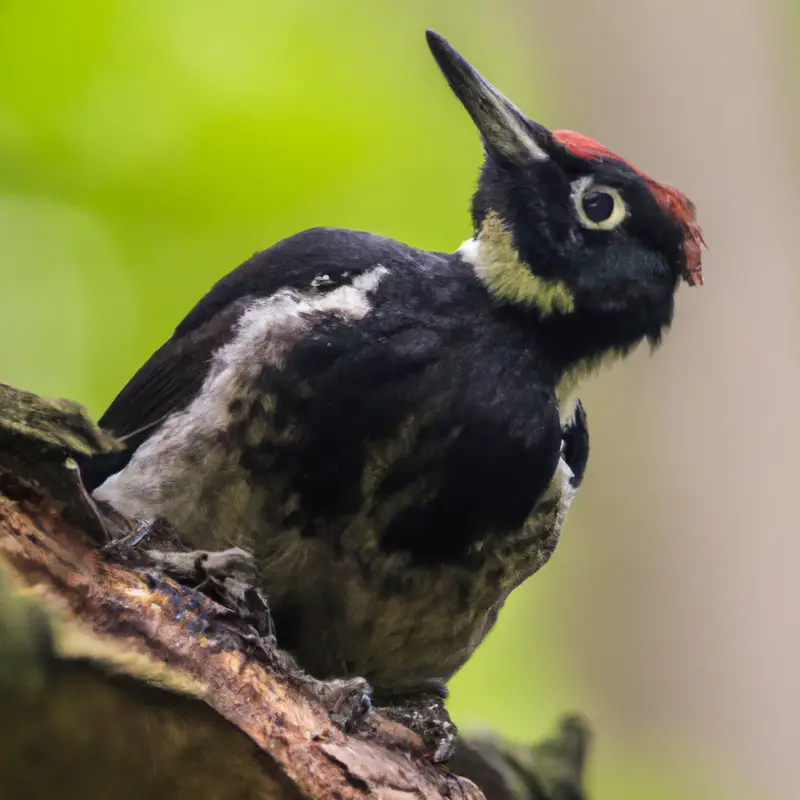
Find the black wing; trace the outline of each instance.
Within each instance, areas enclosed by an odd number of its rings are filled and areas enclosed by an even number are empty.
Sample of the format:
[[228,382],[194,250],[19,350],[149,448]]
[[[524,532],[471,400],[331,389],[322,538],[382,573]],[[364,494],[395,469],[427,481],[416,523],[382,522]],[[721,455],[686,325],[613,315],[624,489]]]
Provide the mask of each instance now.
[[137,447],[155,431],[166,416],[185,407],[200,390],[213,354],[233,336],[235,323],[249,302],[273,294],[283,288],[309,289],[314,283],[320,290],[331,289],[379,263],[395,266],[416,265],[437,256],[373,234],[337,229],[316,228],[295,235],[254,256],[223,278],[203,297],[178,326],[173,335],[139,370],[114,400],[99,422],[100,426],[126,441],[128,448],[122,453],[95,458],[81,467],[84,483],[91,490],[113,473],[123,468]]
[[205,378],[213,354],[233,336],[236,322],[248,303],[250,297],[243,297],[222,309],[214,316],[182,336],[174,336],[150,357],[117,396],[99,421],[99,425],[121,439],[133,439],[142,434],[151,432],[168,415],[185,407],[199,391]]
[[307,289],[314,279],[327,277],[329,282],[320,281],[319,288],[331,288],[380,263],[391,267],[417,266],[428,261],[442,259],[444,255],[419,250],[375,234],[335,228],[314,228],[280,241],[267,250],[256,254],[218,282],[198,303],[177,328],[174,336],[179,337],[198,327],[231,303],[245,296],[266,297],[283,288]]
[[235,323],[250,299],[246,297],[231,303],[217,315],[181,337],[174,336],[149,358],[117,396],[99,421],[99,425],[124,441],[127,446],[125,451],[94,457],[80,465],[84,485],[91,491],[102,483],[106,478],[124,468],[137,448],[154,432],[168,415],[185,407],[199,392],[207,373],[212,355],[233,336]]

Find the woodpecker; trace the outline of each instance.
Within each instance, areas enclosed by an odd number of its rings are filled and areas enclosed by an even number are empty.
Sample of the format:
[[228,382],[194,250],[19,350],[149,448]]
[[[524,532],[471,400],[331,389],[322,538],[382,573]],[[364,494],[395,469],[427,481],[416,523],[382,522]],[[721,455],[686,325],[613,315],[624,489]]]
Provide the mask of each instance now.
[[[438,34],[429,31],[426,38],[438,66],[479,132],[485,154],[472,204],[473,235],[453,252],[428,252],[371,233],[329,228],[308,229],[256,254],[214,285],[116,397],[99,424],[128,442],[126,452],[85,466],[92,495],[133,519],[165,521],[185,543],[198,549],[242,548],[254,554],[259,584],[269,598],[278,640],[316,678],[364,677],[378,699],[400,697],[412,709],[414,698],[444,697],[446,685],[487,635],[510,592],[548,561],[586,465],[589,442],[585,414],[575,400],[578,381],[646,341],[656,348],[671,323],[678,284],[700,285],[702,238],[692,202],[584,135],[537,125],[491,85]],[[444,761],[451,751],[449,739],[437,758]]]

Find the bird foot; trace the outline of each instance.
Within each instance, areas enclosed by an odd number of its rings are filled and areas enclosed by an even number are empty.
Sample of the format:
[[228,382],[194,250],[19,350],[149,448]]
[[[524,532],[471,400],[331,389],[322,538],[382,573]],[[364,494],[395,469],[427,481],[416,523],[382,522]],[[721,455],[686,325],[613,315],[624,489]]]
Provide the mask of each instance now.
[[303,690],[322,703],[328,712],[332,722],[344,732],[350,732],[355,728],[365,715],[372,711],[372,688],[364,678],[338,679],[322,681],[304,675],[300,680]]
[[444,703],[448,690],[441,684],[426,685],[424,693],[411,693],[392,696],[389,704],[376,706],[376,712],[408,728],[419,735],[426,747],[426,757],[433,763],[447,763],[453,755],[458,737],[458,729],[452,721]]
[[152,565],[180,580],[196,580],[199,586],[208,580],[230,577],[244,578],[255,575],[255,568],[253,556],[241,548],[233,547],[220,551],[208,551],[204,550],[184,551],[147,550],[146,554]]
[[572,472],[571,483],[576,490],[582,482],[588,461],[589,453],[589,435],[586,412],[582,403],[578,399],[571,419],[562,429],[562,457]]
[[146,563],[149,562],[149,552],[140,546],[144,541],[161,543],[167,540],[173,535],[166,521],[161,519],[141,519],[132,521],[136,524],[131,531],[129,522],[127,532],[122,535],[113,536],[103,548],[103,552],[112,559]]

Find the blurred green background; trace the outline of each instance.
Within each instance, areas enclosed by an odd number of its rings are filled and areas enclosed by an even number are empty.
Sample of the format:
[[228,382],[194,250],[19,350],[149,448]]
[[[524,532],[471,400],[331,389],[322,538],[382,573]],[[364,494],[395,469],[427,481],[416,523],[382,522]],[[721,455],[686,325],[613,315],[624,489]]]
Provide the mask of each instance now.
[[[429,57],[423,29],[436,28],[535,120],[554,127],[581,128],[660,177],[677,182],[698,202],[712,249],[705,295],[680,293],[678,327],[663,359],[639,358],[587,389],[595,447],[586,488],[554,562],[513,596],[494,633],[453,683],[451,709],[460,726],[487,725],[522,741],[547,733],[562,712],[580,708],[592,717],[598,736],[589,783],[597,800],[781,796],[800,796],[789,753],[769,744],[788,710],[751,720],[759,685],[778,679],[755,662],[734,680],[738,654],[770,649],[753,639],[733,604],[751,564],[731,554],[745,552],[753,527],[721,515],[712,523],[701,514],[728,507],[743,475],[724,476],[702,453],[746,454],[739,406],[718,412],[742,375],[735,342],[744,334],[735,308],[761,289],[749,264],[736,265],[749,244],[732,240],[739,221],[757,228],[761,281],[790,279],[791,264],[779,244],[790,227],[752,211],[773,203],[791,221],[784,179],[790,164],[764,155],[740,130],[743,119],[786,137],[798,115],[790,102],[798,16],[777,5],[715,0],[659,2],[423,2],[228,0],[0,0],[0,380],[34,391],[83,401],[96,416],[213,282],[255,252],[300,229],[321,225],[368,229],[424,248],[451,250],[471,234],[467,210],[481,156],[478,138]],[[756,353],[776,394],[796,386],[788,354],[765,347]],[[786,306],[772,304],[749,318],[750,330],[766,330],[759,312],[795,334],[797,290],[791,285]],[[685,478],[694,466],[712,485],[706,501]],[[795,698],[782,688],[769,702],[789,707]],[[756,740],[768,755],[746,758]],[[728,551],[712,544],[722,538],[739,543]],[[736,159],[734,192],[724,188]],[[795,435],[782,426],[775,442]],[[768,568],[759,586],[769,593]],[[773,463],[774,452],[752,456]],[[731,581],[705,580],[723,572]]]

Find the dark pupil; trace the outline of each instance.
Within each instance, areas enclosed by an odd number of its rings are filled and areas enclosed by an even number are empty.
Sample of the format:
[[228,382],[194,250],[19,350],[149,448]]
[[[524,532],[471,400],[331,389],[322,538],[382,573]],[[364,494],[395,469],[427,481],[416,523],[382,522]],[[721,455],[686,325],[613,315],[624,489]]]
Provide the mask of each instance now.
[[602,223],[611,217],[614,209],[614,199],[609,193],[597,191],[587,193],[582,199],[582,208],[588,219],[595,223]]

